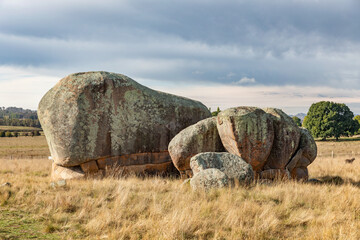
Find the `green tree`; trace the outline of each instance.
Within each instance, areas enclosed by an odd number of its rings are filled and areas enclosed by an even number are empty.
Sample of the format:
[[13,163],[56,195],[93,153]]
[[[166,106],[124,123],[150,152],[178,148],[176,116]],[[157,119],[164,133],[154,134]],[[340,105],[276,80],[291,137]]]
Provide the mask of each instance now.
[[5,132],[3,131],[0,132],[0,137],[5,137]]
[[302,126],[301,119],[299,117],[295,116],[292,117],[292,118],[295,123],[300,127]]
[[360,134],[360,115],[358,115],[354,117],[354,121],[355,120],[358,122],[359,126],[358,130],[354,133],[359,134]]
[[35,130],[33,131],[32,132],[32,136],[40,136],[41,135],[40,132],[41,131]]
[[314,137],[319,137],[325,140],[326,138],[334,136],[338,140],[340,136],[346,136],[353,135],[359,128],[359,123],[353,119],[354,115],[350,110],[345,104],[336,103],[327,101],[322,101],[317,103],[312,104],[308,112],[307,116],[304,120],[303,125],[306,128],[311,132]]
[[5,133],[5,137],[12,137],[12,133],[8,131]]
[[19,135],[19,133],[18,132],[14,132],[14,137],[18,137]]
[[217,107],[217,111],[212,112],[212,116],[217,116],[221,111],[219,107]]

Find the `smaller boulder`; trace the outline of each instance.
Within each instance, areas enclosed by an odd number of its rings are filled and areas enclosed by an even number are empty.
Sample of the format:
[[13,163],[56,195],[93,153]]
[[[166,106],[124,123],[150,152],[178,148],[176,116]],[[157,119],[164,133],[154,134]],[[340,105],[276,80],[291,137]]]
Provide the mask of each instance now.
[[210,168],[199,172],[193,176],[190,181],[190,186],[195,190],[203,190],[207,191],[214,188],[223,188],[229,186],[230,181],[227,175],[223,172],[218,169],[214,168]]
[[50,185],[52,188],[61,187],[65,187],[66,185],[66,180],[63,179],[55,182],[51,182]]
[[217,129],[216,119],[217,118],[213,117],[202,120],[197,123],[186,128],[179,132],[170,142],[168,147],[169,153],[173,162],[175,166],[179,171],[182,178],[191,177],[192,175],[190,164],[190,158],[195,155],[199,153],[206,152],[221,152],[225,150],[223,146]]
[[228,178],[233,179],[241,183],[250,183],[254,178],[254,173],[251,165],[246,162],[241,157],[225,152],[220,153],[210,152],[200,153],[191,158],[190,163],[191,168],[194,174],[196,174],[207,169],[211,168],[215,168],[225,173]]

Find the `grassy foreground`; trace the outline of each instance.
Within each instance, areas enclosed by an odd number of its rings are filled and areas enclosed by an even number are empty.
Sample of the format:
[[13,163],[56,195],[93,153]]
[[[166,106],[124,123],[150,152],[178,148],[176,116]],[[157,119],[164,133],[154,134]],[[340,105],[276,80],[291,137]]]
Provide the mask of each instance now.
[[[7,182],[12,183],[11,196],[7,201],[0,199],[0,239],[22,239],[16,235],[20,226],[41,239],[53,238],[66,239],[360,239],[360,161],[356,160],[353,164],[345,164],[344,159],[355,154],[352,149],[359,148],[360,142],[350,142],[351,146],[346,145],[347,151],[342,144],[336,143],[329,148],[327,141],[319,144],[319,152],[327,152],[328,148],[336,152],[348,153],[348,155],[334,158],[321,154],[309,168],[311,177],[324,180],[323,184],[317,185],[293,182],[280,182],[268,185],[255,183],[248,187],[215,190],[208,193],[192,191],[188,185],[182,185],[182,181],[177,179],[157,178],[140,179],[133,177],[117,179],[111,177],[68,182],[65,187],[51,188],[50,183],[50,162],[45,159],[0,159],[0,183]],[[4,234],[2,225],[10,212],[10,221],[18,215],[22,216],[12,230],[8,226]],[[0,193],[5,194],[5,190],[0,189]]]

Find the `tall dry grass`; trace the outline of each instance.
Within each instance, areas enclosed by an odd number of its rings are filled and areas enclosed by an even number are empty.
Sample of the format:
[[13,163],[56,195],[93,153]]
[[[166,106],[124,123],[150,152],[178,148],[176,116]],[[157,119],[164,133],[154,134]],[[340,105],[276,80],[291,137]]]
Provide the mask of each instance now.
[[[268,185],[255,183],[245,188],[223,189],[207,192],[193,192],[188,185],[182,185],[182,180],[156,177],[140,179],[133,177],[116,179],[118,178],[91,179],[68,182],[65,187],[52,188],[49,184],[50,161],[44,159],[0,160],[0,183],[7,181],[13,184],[11,190],[13,194],[8,203],[0,208],[15,208],[27,211],[44,224],[43,231],[53,231],[65,239],[360,239],[360,190],[359,186],[360,176],[360,159],[351,164],[344,164],[344,158],[319,157],[310,167],[310,177],[323,179],[325,183],[316,185],[307,183],[290,182],[279,182]],[[327,147],[326,143],[318,145],[321,153],[323,147]],[[351,147],[359,147],[360,142],[353,142]],[[335,144],[332,149],[342,151],[336,147],[341,146]],[[349,148],[348,157],[352,155]]]

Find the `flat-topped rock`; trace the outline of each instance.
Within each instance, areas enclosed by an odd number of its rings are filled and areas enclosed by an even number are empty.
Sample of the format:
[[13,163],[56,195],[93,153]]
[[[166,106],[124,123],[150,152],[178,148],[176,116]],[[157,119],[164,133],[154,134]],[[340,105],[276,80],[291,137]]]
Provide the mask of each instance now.
[[[94,171],[106,164],[116,164],[124,167],[137,166],[133,169],[145,169],[140,166],[145,165],[149,171],[153,165],[155,169],[163,169],[165,165],[171,164],[171,160],[167,151],[170,140],[183,129],[201,120],[211,116],[209,110],[201,102],[153,90],[142,85],[124,75],[105,72],[87,72],[72,74],[60,80],[52,89],[47,92],[40,102],[38,109],[38,115],[48,143],[52,157],[56,165],[67,167],[80,166],[85,171]],[[121,156],[131,156],[125,159]],[[156,167],[157,163],[161,167]]]

